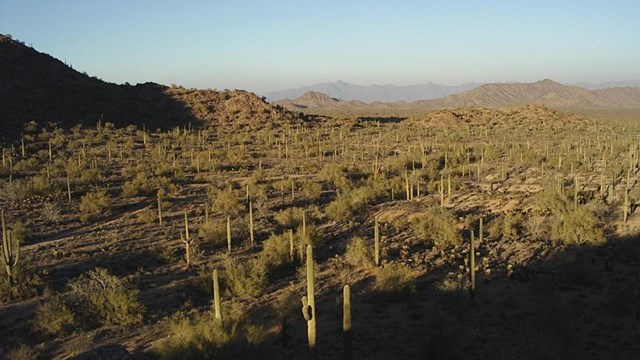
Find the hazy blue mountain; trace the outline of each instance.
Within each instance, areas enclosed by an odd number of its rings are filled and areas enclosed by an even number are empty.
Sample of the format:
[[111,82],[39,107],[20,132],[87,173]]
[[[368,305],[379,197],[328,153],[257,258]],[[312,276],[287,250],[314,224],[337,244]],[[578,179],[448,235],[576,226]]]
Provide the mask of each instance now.
[[331,97],[349,101],[354,100],[370,103],[375,101],[382,102],[410,101],[435,99],[472,89],[482,84],[479,83],[469,83],[455,86],[443,85],[430,82],[426,84],[402,86],[390,85],[376,85],[364,86],[352,84],[341,81],[324,83],[299,88],[267,93],[266,96],[270,101],[274,101],[284,99],[294,99],[299,97],[310,91],[323,93]]
[[609,88],[624,87],[640,87],[640,78],[635,80],[631,80],[614,82],[594,83],[579,83],[575,85],[593,90]]

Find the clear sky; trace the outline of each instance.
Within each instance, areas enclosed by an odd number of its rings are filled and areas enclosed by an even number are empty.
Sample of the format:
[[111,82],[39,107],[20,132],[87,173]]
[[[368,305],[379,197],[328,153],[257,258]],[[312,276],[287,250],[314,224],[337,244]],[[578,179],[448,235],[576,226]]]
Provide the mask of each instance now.
[[203,88],[241,88],[262,92],[340,80],[364,85],[393,83],[399,85],[433,82],[448,84],[481,82],[536,81],[547,77],[565,83],[619,81],[640,78],[640,0],[604,0],[592,1],[548,0],[528,1],[513,0],[497,1],[471,0],[377,1],[321,0],[273,1],[227,0],[223,1],[63,0],[0,0],[0,31],[69,63],[76,69],[112,82],[132,84],[149,81]]

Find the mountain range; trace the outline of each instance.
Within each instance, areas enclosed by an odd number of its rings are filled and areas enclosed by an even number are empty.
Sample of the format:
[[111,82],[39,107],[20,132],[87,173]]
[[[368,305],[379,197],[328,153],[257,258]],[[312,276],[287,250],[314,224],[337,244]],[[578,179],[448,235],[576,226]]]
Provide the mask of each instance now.
[[326,94],[330,97],[346,100],[355,100],[367,103],[376,102],[412,101],[439,98],[475,88],[480,83],[470,83],[454,86],[438,84],[431,82],[419,85],[398,86],[394,85],[375,85],[365,86],[353,84],[341,81],[311,85],[299,88],[267,93],[265,96],[271,101],[297,98],[308,92],[314,92]]
[[314,109],[346,110],[369,109],[430,109],[445,108],[486,107],[490,108],[505,107],[526,104],[537,104],[559,108],[640,108],[640,87],[622,87],[591,90],[582,87],[565,85],[551,80],[547,79],[532,83],[499,83],[483,84],[472,89],[438,99],[420,100],[409,102],[400,101],[387,103],[375,102],[369,104],[353,100],[347,101],[316,92],[309,92],[298,98],[275,101],[274,104],[280,105],[296,111]]

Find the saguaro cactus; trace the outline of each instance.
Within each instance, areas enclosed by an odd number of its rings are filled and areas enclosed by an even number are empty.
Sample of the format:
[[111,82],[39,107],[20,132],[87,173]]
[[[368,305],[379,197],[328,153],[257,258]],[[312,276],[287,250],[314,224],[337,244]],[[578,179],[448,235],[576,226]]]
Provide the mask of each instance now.
[[5,265],[6,272],[8,277],[9,285],[13,287],[14,283],[13,270],[17,266],[19,258],[20,253],[20,249],[18,239],[12,236],[11,231],[6,230],[6,227],[4,211],[2,211],[1,216],[2,230],[3,252],[3,258]]
[[351,310],[350,289],[349,285],[345,285],[343,289],[343,342],[344,340],[343,349],[343,356],[344,360],[352,360],[352,344],[351,321]]
[[229,214],[227,217],[227,224],[226,222],[227,228],[227,241],[228,253],[231,253],[231,222]]
[[304,317],[307,322],[308,338],[308,346],[312,354],[315,354],[316,342],[316,318],[315,299],[314,280],[313,257],[313,251],[311,245],[308,245],[306,249],[307,294],[307,296],[302,297],[302,312]]
[[160,188],[157,192],[157,199],[158,217],[159,225],[162,225],[162,194],[163,190],[161,189]]
[[185,220],[185,231],[180,234],[182,242],[184,243],[185,247],[185,254],[186,266],[187,270],[190,267],[191,263],[191,246],[193,242],[193,240],[191,239],[189,234],[188,217],[187,211],[185,210],[184,218]]
[[253,202],[249,201],[249,225],[250,243],[252,248],[255,244],[254,239],[254,227],[253,218],[252,203]]
[[470,279],[469,294],[472,301],[475,297],[475,287],[476,283],[475,270],[475,246],[474,233],[472,229],[471,233],[470,246]]
[[379,233],[379,224],[377,216],[375,219],[374,228],[374,257],[375,265],[378,266],[380,265],[380,254]]
[[212,274],[213,284],[214,307],[214,321],[217,326],[221,326],[222,324],[221,310],[220,297],[219,284],[217,270],[213,270]]

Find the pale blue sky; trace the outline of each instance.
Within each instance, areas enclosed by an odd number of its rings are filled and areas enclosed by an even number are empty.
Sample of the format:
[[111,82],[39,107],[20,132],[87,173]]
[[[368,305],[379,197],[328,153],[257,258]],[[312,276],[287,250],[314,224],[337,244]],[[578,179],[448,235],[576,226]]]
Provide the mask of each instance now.
[[242,88],[261,92],[339,80],[365,85],[393,83],[399,85],[424,83],[430,81],[448,84],[471,82],[533,81],[549,78],[566,83],[616,81],[640,78],[640,1],[545,1],[444,1],[332,1],[224,1],[0,0],[0,33],[8,33],[41,51],[68,62],[76,69],[112,82],[155,82],[203,88]]

